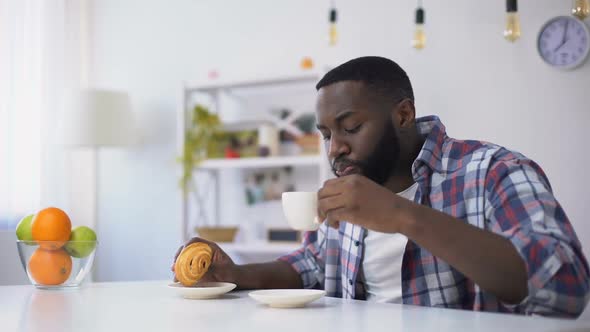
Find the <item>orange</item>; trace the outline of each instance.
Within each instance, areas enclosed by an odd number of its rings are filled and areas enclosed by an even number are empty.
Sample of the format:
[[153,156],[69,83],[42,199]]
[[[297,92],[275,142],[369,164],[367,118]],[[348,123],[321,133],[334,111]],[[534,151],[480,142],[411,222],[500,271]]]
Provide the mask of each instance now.
[[55,250],[45,250],[39,247],[31,256],[28,265],[28,270],[32,278],[38,283],[42,285],[59,285],[66,281],[70,276],[72,268],[72,260],[65,250],[61,249]]
[[67,214],[59,208],[50,207],[41,210],[37,213],[32,222],[32,236],[35,241],[53,241],[45,243],[40,242],[40,248],[47,249],[53,250],[58,249],[64,245],[69,239],[71,232],[71,221]]

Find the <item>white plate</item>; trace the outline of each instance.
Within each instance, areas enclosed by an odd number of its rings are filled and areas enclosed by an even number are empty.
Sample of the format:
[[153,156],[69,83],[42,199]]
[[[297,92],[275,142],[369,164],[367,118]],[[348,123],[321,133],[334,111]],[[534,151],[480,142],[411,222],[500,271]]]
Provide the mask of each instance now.
[[277,289],[275,290],[262,290],[250,292],[249,296],[260,302],[275,308],[295,308],[302,307],[311,302],[325,296],[326,292],[322,290],[304,289]]
[[168,287],[172,288],[179,295],[185,298],[190,299],[210,299],[218,297],[236,288],[236,284],[224,282],[210,282],[208,283],[204,283],[197,286],[191,287],[186,287],[179,283],[168,284]]

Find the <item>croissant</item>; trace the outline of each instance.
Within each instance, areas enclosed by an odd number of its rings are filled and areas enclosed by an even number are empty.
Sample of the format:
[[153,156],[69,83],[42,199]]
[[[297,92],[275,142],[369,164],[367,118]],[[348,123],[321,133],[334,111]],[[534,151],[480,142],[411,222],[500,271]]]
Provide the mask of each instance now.
[[192,286],[202,278],[208,270],[211,264],[212,256],[213,253],[211,247],[205,243],[200,242],[191,244],[183,249],[176,261],[174,266],[176,278],[183,286]]

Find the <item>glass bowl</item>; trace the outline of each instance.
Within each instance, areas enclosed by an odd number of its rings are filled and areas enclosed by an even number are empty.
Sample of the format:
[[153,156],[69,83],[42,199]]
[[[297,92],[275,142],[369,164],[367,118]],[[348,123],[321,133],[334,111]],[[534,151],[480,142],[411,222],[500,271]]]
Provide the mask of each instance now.
[[98,241],[69,241],[65,242],[47,241],[22,241],[18,240],[17,245],[18,251],[22,265],[31,283],[38,288],[47,289],[59,289],[72,288],[80,286],[92,269],[97,245]]

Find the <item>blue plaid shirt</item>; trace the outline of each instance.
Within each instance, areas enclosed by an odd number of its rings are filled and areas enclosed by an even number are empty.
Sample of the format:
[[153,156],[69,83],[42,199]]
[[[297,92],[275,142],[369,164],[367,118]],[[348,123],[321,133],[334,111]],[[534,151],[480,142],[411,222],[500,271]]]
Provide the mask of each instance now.
[[[413,178],[420,185],[413,201],[446,213],[464,222],[500,235],[511,241],[526,264],[528,276],[528,296],[516,306],[504,303],[491,294],[484,291],[474,282],[445,262],[410,240],[406,245],[402,266],[402,302],[408,304],[487,311],[550,315],[577,316],[583,311],[589,296],[589,269],[576,235],[565,213],[553,195],[548,179],[536,163],[520,154],[487,142],[455,140],[447,136],[443,125],[436,116],[417,119],[418,130],[426,140],[412,167]],[[304,287],[326,289],[328,296],[348,298],[364,298],[364,287],[361,268],[366,230],[359,226],[342,222],[338,230],[328,228],[324,223],[318,231],[305,233],[302,248],[279,259],[288,263],[301,275]]]

